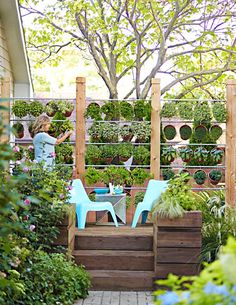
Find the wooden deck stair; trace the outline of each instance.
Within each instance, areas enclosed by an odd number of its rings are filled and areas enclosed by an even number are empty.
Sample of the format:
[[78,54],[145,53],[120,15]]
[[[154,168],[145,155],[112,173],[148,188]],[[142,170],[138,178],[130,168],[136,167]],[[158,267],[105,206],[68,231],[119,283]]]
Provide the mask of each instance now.
[[92,277],[92,289],[97,290],[132,290],[136,291],[141,290],[153,290],[154,270],[153,235],[153,226],[140,227],[133,229],[127,226],[121,226],[118,228],[111,226],[92,227],[88,227],[84,230],[75,230],[75,249],[73,255],[77,264],[83,264]]

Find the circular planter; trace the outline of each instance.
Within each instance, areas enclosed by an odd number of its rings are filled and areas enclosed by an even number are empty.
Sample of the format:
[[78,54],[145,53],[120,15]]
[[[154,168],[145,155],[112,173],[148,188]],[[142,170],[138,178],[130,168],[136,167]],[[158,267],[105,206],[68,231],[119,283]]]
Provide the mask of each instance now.
[[205,183],[207,176],[205,172],[206,171],[201,170],[197,170],[193,175],[193,177],[195,181],[198,185],[201,185]]
[[20,139],[24,137],[24,128],[23,124],[19,123],[15,123],[13,126],[13,127],[15,131],[15,137]]
[[210,135],[212,139],[216,141],[217,140],[218,140],[223,133],[223,132],[222,128],[218,125],[213,125],[212,127],[211,125],[210,131]]
[[204,140],[206,138],[207,132],[207,128],[203,125],[198,125],[194,130],[194,135],[197,140]]
[[167,140],[173,140],[175,138],[176,134],[176,130],[174,126],[172,125],[167,125],[166,127],[165,125],[163,132],[164,130],[164,134]]
[[74,110],[70,111],[67,111],[65,114],[66,117],[70,117],[73,111]]
[[179,132],[180,132],[180,136],[182,140],[187,140],[191,137],[192,133],[192,128],[188,125],[183,125],[182,127],[181,125]]
[[210,183],[213,185],[217,185],[220,181],[222,177],[222,172],[218,170],[214,170],[210,171],[209,175]]

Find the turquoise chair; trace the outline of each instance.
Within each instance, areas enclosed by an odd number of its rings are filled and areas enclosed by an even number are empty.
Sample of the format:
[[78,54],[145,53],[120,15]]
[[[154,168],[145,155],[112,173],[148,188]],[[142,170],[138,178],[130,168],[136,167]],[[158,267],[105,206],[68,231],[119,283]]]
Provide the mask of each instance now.
[[148,212],[150,212],[152,208],[153,204],[160,196],[162,192],[166,189],[168,185],[168,181],[162,181],[151,179],[148,184],[143,201],[138,203],[134,216],[132,223],[132,228],[135,228],[138,222],[139,217],[142,212],[142,219],[141,224],[145,224],[147,218]]
[[87,212],[90,211],[101,211],[106,210],[110,212],[113,219],[116,227],[118,227],[118,225],[116,217],[113,206],[110,202],[94,202],[90,200],[85,190],[81,180],[79,179],[75,179],[72,183],[72,190],[70,190],[70,197],[69,202],[71,203],[75,203],[76,205],[76,211],[78,226],[79,229],[84,229],[85,227]]

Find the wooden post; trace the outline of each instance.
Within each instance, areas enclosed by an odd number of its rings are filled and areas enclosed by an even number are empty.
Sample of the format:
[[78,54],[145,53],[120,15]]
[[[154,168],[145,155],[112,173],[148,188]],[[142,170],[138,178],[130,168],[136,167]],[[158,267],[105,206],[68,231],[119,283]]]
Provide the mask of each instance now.
[[[10,78],[5,78],[1,80],[0,94],[0,98],[4,99],[5,100],[1,101],[0,105],[5,107],[9,109],[7,110],[0,110],[2,115],[3,120],[3,124],[8,126],[10,123],[10,100],[9,100],[5,98],[10,98],[11,92],[11,83]],[[0,141],[3,142],[9,142],[9,136],[8,134],[4,134],[1,138]]]
[[226,190],[226,203],[231,207],[235,207],[235,185],[236,159],[236,118],[236,80],[228,80],[226,86],[226,97],[227,101],[226,105],[227,107],[228,117],[226,127],[226,154],[225,158],[226,172],[225,184]]
[[84,178],[85,170],[85,137],[86,133],[85,120],[84,116],[86,107],[86,89],[85,85],[87,80],[83,77],[77,77],[76,80],[76,148],[75,169],[76,172],[74,177],[82,179]]
[[150,173],[154,175],[154,179],[160,179],[160,122],[161,124],[160,115],[160,111],[161,107],[160,102],[160,79],[152,79],[152,88],[151,109],[152,107],[151,114],[151,146],[150,167]]

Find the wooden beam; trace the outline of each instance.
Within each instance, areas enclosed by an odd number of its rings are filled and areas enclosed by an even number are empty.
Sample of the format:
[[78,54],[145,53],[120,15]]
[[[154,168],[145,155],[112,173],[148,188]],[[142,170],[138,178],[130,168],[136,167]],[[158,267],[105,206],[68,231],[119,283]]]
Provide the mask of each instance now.
[[160,107],[161,109],[160,100],[160,79],[152,79],[152,85],[151,112],[151,146],[150,167],[150,173],[153,175],[154,179],[160,179]]
[[[0,110],[0,114],[2,115],[3,123],[3,124],[8,126],[10,123],[10,100],[9,100],[5,98],[10,98],[11,92],[11,82],[10,78],[3,78],[1,81],[0,94],[0,98],[5,99],[1,101],[0,105],[5,107],[9,109],[7,110]],[[1,136],[0,142],[9,142],[9,135],[5,133],[5,134]]]
[[85,169],[85,136],[86,132],[85,127],[85,120],[84,116],[86,107],[86,79],[83,77],[77,77],[76,80],[76,148],[75,169],[75,177],[77,178],[84,179]]
[[228,115],[226,126],[226,154],[225,158],[226,172],[225,184],[226,188],[226,203],[231,207],[235,207],[235,187],[236,157],[236,118],[236,80],[228,80],[226,86],[226,97],[227,101],[226,104]]

